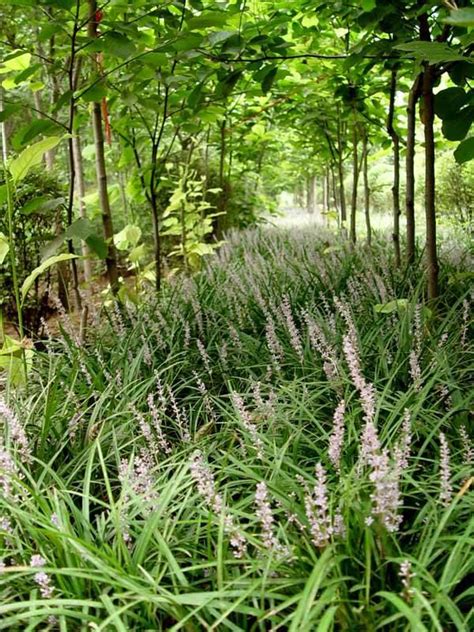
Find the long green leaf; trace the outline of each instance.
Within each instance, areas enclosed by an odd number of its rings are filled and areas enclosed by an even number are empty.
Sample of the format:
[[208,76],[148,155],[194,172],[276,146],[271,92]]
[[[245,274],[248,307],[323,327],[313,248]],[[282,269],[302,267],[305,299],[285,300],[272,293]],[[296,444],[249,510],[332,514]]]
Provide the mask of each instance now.
[[41,161],[44,154],[58,145],[61,140],[61,137],[55,136],[51,136],[28,147],[15,159],[10,164],[9,169],[13,179],[17,183],[25,178],[31,168],[41,163]]
[[76,255],[68,253],[64,253],[49,258],[36,268],[32,272],[24,281],[21,288],[21,295],[23,302],[28,292],[33,285],[37,277],[54,264],[73,259],[78,257]]
[[8,238],[1,231],[0,234],[0,264],[2,264],[5,259],[5,258],[8,253],[10,248]]

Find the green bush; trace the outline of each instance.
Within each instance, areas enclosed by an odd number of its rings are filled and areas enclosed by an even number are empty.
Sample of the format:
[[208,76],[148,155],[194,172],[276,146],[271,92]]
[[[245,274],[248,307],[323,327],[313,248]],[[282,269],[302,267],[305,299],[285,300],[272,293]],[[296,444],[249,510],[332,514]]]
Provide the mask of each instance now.
[[[65,219],[65,190],[59,184],[55,176],[44,171],[34,170],[18,186],[14,201],[14,228],[16,261],[20,286],[23,281],[40,262],[43,257],[43,248],[56,237],[56,227],[63,227]],[[25,303],[24,315],[26,328],[33,331],[37,330],[41,314],[47,307],[49,291],[49,274],[48,280],[37,283]],[[0,310],[8,317],[13,316],[15,311],[11,273],[8,259],[5,259],[1,269],[2,283],[0,290]],[[8,234],[6,206],[4,201],[0,206],[0,232]]]
[[474,165],[472,161],[461,165],[457,164],[450,152],[440,157],[437,164],[437,207],[441,221],[472,231],[474,216]]

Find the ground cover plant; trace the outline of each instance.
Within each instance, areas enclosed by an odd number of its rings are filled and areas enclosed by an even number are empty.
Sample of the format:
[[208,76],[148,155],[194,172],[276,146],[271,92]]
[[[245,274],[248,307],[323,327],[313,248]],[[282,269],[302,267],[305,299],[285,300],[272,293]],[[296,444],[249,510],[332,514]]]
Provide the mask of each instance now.
[[443,300],[429,309],[423,302],[421,275],[394,267],[387,240],[378,238],[370,251],[364,243],[354,247],[331,233],[266,228],[231,234],[217,255],[195,277],[177,276],[139,309],[111,303],[101,312],[102,325],[89,329],[81,339],[65,313],[61,320],[61,336],[51,335],[33,368],[27,391],[6,391],[0,405],[4,432],[0,452],[1,629],[194,630],[466,630],[472,629],[472,471],[474,455],[469,427],[472,404],[470,320],[469,254],[459,243],[445,243],[441,252]]

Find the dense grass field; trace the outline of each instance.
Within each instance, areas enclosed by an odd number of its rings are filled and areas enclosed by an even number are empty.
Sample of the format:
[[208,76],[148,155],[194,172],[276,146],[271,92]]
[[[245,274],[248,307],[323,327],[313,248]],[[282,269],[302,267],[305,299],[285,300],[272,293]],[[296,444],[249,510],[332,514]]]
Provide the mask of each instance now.
[[52,335],[36,358],[27,391],[6,392],[0,404],[4,440],[0,444],[0,630],[209,630],[292,631],[368,630],[464,631],[473,630],[473,447],[469,436],[472,419],[472,359],[468,255],[460,245],[446,243],[442,253],[442,300],[429,310],[423,303],[424,281],[418,273],[394,269],[389,242],[380,239],[369,253],[363,244],[354,249],[322,230],[266,229],[234,235],[201,273],[191,279],[177,276],[165,288],[159,301],[151,300],[138,308],[107,307],[82,341],[64,316],[61,337]]

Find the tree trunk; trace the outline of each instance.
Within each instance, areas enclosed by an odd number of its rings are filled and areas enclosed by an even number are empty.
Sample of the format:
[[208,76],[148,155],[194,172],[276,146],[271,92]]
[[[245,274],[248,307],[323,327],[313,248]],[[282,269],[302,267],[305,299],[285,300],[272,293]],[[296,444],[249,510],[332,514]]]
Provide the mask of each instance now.
[[315,175],[310,175],[307,179],[306,186],[307,184],[307,192],[306,209],[308,214],[313,214],[315,210]]
[[[92,115],[92,119],[96,156],[96,168],[99,198],[100,205],[102,213],[102,221],[104,237],[107,243],[107,254],[106,259],[107,277],[113,293],[116,294],[118,290],[118,270],[115,246],[113,240],[114,231],[107,185],[107,175],[104,150],[104,140],[102,124],[101,102],[93,102]],[[98,33],[96,17],[97,13],[97,4],[96,0],[89,0],[89,15],[88,32],[90,39],[98,38]]]
[[367,236],[367,242],[370,247],[372,240],[372,234],[370,212],[370,191],[368,177],[368,140],[367,133],[368,132],[364,131],[363,138],[363,171],[364,193],[364,207],[365,217]]
[[[81,219],[87,219],[87,212],[84,200],[85,194],[85,185],[83,163],[82,159],[81,142],[77,132],[72,139],[73,145],[74,167],[75,165],[76,195]],[[84,257],[83,263],[84,269],[84,279],[88,282],[92,279],[92,264],[90,259],[91,251],[89,247],[85,241],[81,241],[81,246],[82,254]]]
[[327,214],[329,207],[329,193],[330,195],[329,186],[329,170],[326,165],[323,178],[322,195],[322,210],[323,214]]
[[340,223],[341,213],[339,212],[338,193],[338,188],[336,184],[336,177],[335,172],[333,167],[331,167],[332,183],[332,189],[334,206],[337,213],[338,221],[338,225],[340,225]]
[[416,104],[420,95],[420,88],[422,80],[421,72],[416,78],[409,93],[407,108],[407,126],[406,149],[406,221],[407,249],[406,256],[408,265],[412,265],[415,260],[415,177],[414,170],[415,148],[416,120]]
[[387,122],[387,132],[390,136],[392,141],[394,168],[392,192],[393,202],[393,227],[392,238],[394,246],[395,262],[396,267],[400,267],[401,262],[400,243],[400,145],[399,136],[394,127],[395,99],[397,83],[397,70],[392,68],[390,90],[389,110]]
[[[225,117],[220,125],[220,141],[219,164],[219,186],[220,190],[219,199],[217,207],[217,211],[224,214],[227,203],[227,189],[225,177],[225,160],[227,147],[226,136],[227,121]],[[215,230],[216,237],[218,240],[222,239],[223,233],[223,215],[219,215],[216,219]]]
[[159,218],[158,205],[153,185],[150,201],[152,214],[152,224],[154,243],[155,265],[155,274],[156,278],[155,283],[156,292],[161,292],[161,240]]
[[356,232],[356,216],[357,210],[358,188],[359,172],[358,149],[358,138],[357,127],[354,113],[353,132],[353,136],[352,140],[353,148],[353,178],[351,202],[350,229],[350,239],[354,245],[357,237]]
[[439,270],[437,256],[435,198],[435,153],[434,130],[434,101],[433,94],[434,68],[427,63],[424,65],[423,82],[423,112],[425,155],[425,206],[426,228],[426,254],[428,289],[428,300],[432,301],[438,297],[438,274]]
[[345,232],[345,225],[347,220],[346,205],[345,195],[344,174],[343,156],[342,139],[341,126],[339,117],[338,116],[337,137],[337,164],[339,180],[339,191],[340,213],[341,227]]

